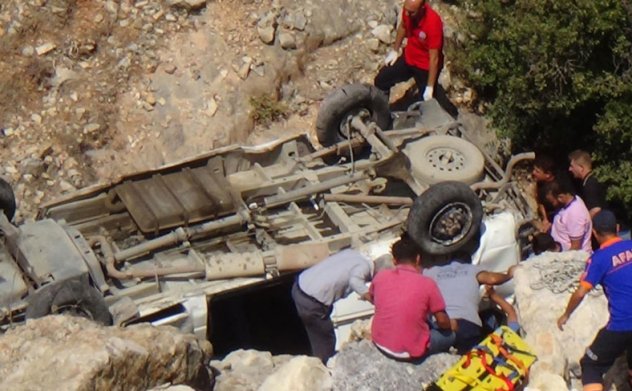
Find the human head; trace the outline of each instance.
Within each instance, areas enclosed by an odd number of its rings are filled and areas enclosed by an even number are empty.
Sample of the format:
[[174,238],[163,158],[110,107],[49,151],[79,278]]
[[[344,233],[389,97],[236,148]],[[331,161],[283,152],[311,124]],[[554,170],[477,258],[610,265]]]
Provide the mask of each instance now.
[[373,259],[374,268],[373,269],[373,274],[375,275],[382,270],[392,268],[394,265],[394,259],[392,255],[390,254],[385,254]]
[[414,19],[418,19],[423,16],[425,0],[405,0],[404,9],[407,13],[409,17]]
[[575,190],[570,180],[561,177],[551,182],[546,184],[545,191],[547,201],[552,204],[556,208],[565,206],[569,204],[573,199],[575,194]]
[[559,252],[561,248],[560,244],[556,242],[550,234],[546,233],[538,233],[534,235],[531,241],[532,248],[535,254],[538,255],[544,252]]
[[602,209],[592,218],[593,234],[597,240],[600,244],[613,237],[616,237],[618,228],[616,217],[610,210]]
[[579,149],[570,153],[568,157],[570,162],[569,166],[569,170],[575,178],[579,179],[583,179],[591,172],[592,168],[592,159],[589,153],[585,151]]
[[407,264],[416,266],[420,264],[421,260],[420,250],[416,243],[412,239],[408,234],[403,234],[399,240],[392,244],[391,250],[394,260],[395,264]]
[[544,155],[539,155],[534,159],[533,166],[532,175],[533,179],[537,182],[549,182],[555,179],[555,164],[553,160],[548,156]]

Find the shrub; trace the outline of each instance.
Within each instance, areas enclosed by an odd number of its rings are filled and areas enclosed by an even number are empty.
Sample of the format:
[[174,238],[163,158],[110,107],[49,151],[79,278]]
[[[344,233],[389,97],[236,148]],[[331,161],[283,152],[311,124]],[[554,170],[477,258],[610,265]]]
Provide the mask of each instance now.
[[266,126],[273,122],[283,118],[286,118],[288,113],[288,109],[285,105],[274,98],[274,96],[267,95],[251,96],[249,102],[252,108],[251,115],[256,124]]
[[[577,147],[592,151],[599,168],[596,172],[599,178],[609,182],[608,194],[611,200],[624,202],[628,210],[632,210],[632,174],[630,169],[632,132],[632,12],[626,0],[485,0],[461,4],[470,11],[461,26],[466,40],[452,46],[453,71],[466,80],[477,91],[479,99],[485,103],[493,123],[503,135],[511,137],[515,148],[553,151],[562,156]],[[628,171],[620,170],[627,165]]]

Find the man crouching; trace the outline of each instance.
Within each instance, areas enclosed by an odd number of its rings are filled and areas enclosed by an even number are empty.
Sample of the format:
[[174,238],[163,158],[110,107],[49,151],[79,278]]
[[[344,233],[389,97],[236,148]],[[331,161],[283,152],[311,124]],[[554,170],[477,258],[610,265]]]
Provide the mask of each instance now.
[[[380,271],[375,277],[370,288],[370,297],[375,306],[375,313],[372,323],[372,339],[378,350],[388,357],[400,361],[419,363],[432,354],[448,351],[454,340],[454,334],[451,329],[451,322],[445,310],[446,305],[437,285],[433,280],[420,274],[421,257],[418,247],[406,234],[392,245],[392,253],[395,263],[395,268]],[[431,328],[428,322],[429,316],[433,314],[438,328]]]

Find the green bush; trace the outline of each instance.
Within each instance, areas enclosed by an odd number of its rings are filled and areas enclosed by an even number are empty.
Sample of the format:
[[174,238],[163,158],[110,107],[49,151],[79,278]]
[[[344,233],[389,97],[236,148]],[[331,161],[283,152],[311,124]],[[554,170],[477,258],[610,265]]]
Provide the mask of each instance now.
[[466,40],[452,45],[449,54],[453,61],[453,71],[467,81],[477,92],[478,98],[485,103],[493,123],[503,135],[511,138],[515,148],[553,151],[563,157],[572,149],[581,148],[592,151],[599,168],[596,172],[599,178],[608,182],[608,194],[611,200],[624,202],[628,211],[632,211],[632,151],[632,9],[625,0],[478,0],[474,2],[460,2],[467,15],[460,27]]
[[249,102],[252,108],[251,115],[256,124],[266,126],[273,122],[287,117],[288,113],[288,109],[287,106],[280,102],[272,95],[262,95],[250,97]]

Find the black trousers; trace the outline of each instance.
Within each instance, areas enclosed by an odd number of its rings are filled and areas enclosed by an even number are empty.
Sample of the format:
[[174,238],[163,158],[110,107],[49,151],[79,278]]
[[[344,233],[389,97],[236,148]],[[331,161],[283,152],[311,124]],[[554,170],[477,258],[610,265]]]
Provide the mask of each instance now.
[[471,348],[475,346],[481,341],[482,337],[482,331],[481,327],[474,323],[464,319],[456,319],[458,326],[458,330],[456,333],[456,337],[454,345],[458,352],[458,354],[464,354],[468,352]]
[[589,384],[603,384],[603,377],[613,364],[615,360],[625,352],[628,366],[628,369],[632,369],[632,331],[612,331],[602,328],[598,333],[591,345],[586,350],[586,352],[580,361],[582,372],[582,382],[584,385]]
[[[421,96],[427,84],[428,76],[428,71],[407,64],[402,54],[393,65],[382,67],[374,79],[374,85],[388,96],[390,94],[390,90],[395,84],[409,80],[410,78],[414,78]],[[458,115],[458,110],[449,100],[442,86],[437,81],[434,86],[434,91],[433,96],[441,106],[445,110],[455,119]],[[437,77],[437,79],[441,71],[440,68]]]
[[320,358],[325,365],[327,360],[335,354],[335,335],[333,323],[330,318],[334,306],[328,306],[319,302],[312,297],[304,293],[299,287],[296,281],[292,288],[292,295],[298,314],[302,321],[306,330],[310,343],[313,356]]

